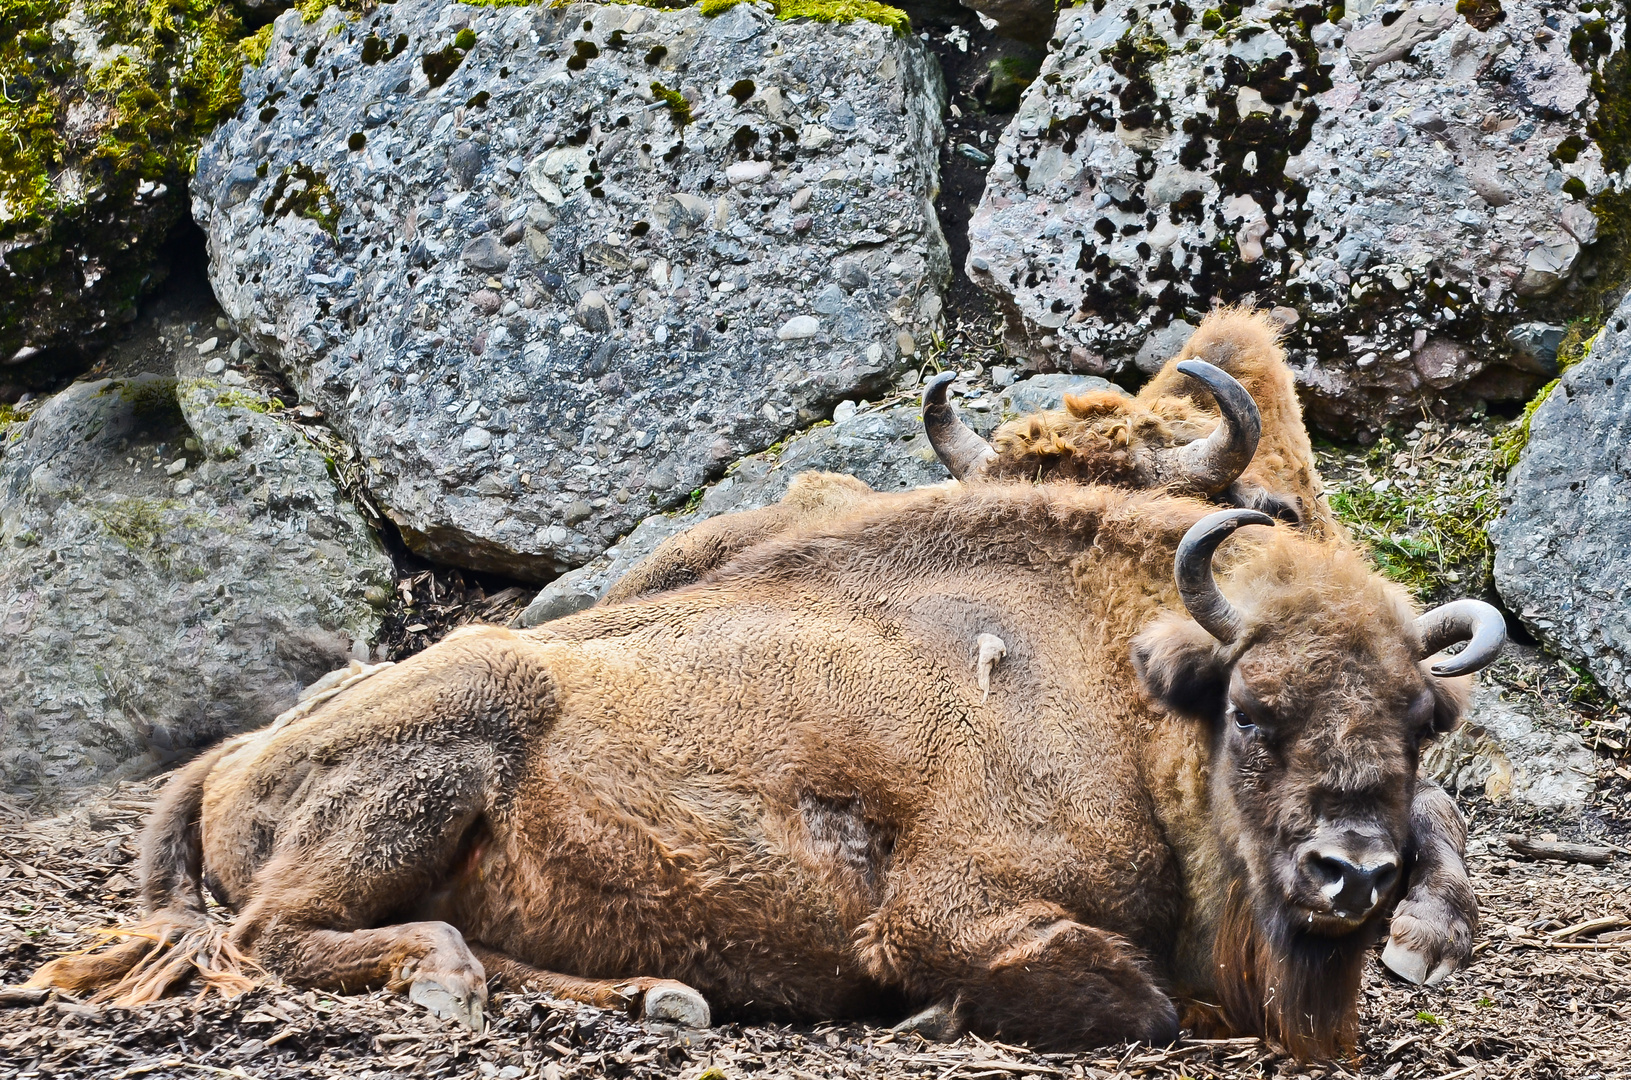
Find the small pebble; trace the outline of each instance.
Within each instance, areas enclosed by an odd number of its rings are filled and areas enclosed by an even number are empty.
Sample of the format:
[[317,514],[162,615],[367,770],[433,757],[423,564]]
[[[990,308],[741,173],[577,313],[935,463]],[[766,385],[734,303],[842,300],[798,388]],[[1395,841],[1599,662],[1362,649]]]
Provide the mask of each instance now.
[[196,345],[198,355],[206,355],[216,349],[218,345],[218,337],[211,337]]
[[193,491],[195,486],[193,480],[189,478],[184,478],[177,481],[174,486],[175,495],[182,496],[188,495]]
[[173,477],[178,475],[185,470],[187,466],[187,462],[185,458],[178,458],[165,467],[165,471],[168,475]]
[[226,363],[224,359],[218,357],[210,360],[204,365],[204,370],[207,375],[219,375],[226,369]]
[[853,417],[857,410],[857,403],[851,399],[840,402],[834,409],[833,418],[834,423],[841,423]]
[[789,319],[777,330],[777,338],[784,341],[793,340],[801,340],[814,337],[820,330],[819,320],[813,316],[805,315],[799,315]]
[[762,180],[770,174],[771,168],[771,163],[767,161],[745,161],[735,163],[727,167],[725,171],[726,179],[733,184],[747,184]]

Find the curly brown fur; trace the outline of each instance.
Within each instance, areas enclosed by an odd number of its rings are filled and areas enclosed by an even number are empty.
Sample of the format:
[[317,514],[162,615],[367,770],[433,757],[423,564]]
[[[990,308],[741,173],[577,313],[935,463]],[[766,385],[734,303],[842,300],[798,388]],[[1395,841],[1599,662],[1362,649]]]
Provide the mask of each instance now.
[[774,537],[813,524],[835,522],[874,490],[862,481],[849,475],[812,471],[794,477],[782,499],[767,507],[710,518],[667,540],[610,587],[600,603],[615,604],[692,584],[745,548]]

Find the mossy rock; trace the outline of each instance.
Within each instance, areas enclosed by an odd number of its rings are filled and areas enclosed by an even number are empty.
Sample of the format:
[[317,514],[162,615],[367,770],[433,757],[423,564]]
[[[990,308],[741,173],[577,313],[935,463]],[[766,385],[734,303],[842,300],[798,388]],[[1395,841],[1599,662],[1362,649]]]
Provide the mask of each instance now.
[[6,380],[27,386],[58,378],[136,311],[137,300],[164,276],[157,256],[165,236],[187,210],[186,187],[200,138],[238,107],[244,26],[234,7],[205,0],[173,0],[157,6],[126,0],[0,0],[0,76],[6,88],[6,104],[0,107],[0,360],[13,360]]
[[[202,138],[243,104],[239,86],[243,65],[263,60],[272,27],[247,27],[236,6],[205,0],[170,0],[159,6],[124,0],[0,0],[0,76],[7,100],[0,107],[0,365],[0,398],[50,385],[76,372],[119,326],[135,317],[138,301],[165,278],[162,244],[188,208],[186,191]],[[783,0],[780,17],[840,23],[865,18],[906,34],[911,22],[901,10],[867,0]],[[297,5],[306,22],[315,21],[329,5],[359,11],[367,0],[305,0]],[[248,2],[245,9],[271,13],[290,5]],[[704,0],[703,6],[725,11],[736,0]]]

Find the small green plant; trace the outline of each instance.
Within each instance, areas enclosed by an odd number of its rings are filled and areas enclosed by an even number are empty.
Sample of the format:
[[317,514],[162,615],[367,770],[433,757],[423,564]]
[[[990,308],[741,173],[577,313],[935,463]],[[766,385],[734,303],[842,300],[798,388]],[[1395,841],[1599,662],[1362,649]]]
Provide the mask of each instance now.
[[216,396],[215,403],[218,407],[237,408],[264,415],[272,412],[281,411],[285,408],[285,403],[279,398],[266,398],[240,390],[227,390]]
[[156,548],[164,527],[163,512],[170,507],[164,502],[143,498],[126,498],[107,503],[93,510],[92,515],[107,531],[129,549],[136,552],[147,552]]
[[1445,1022],[1440,1018],[1433,1014],[1425,1011],[1418,1011],[1415,1015],[1415,1019],[1423,1023],[1443,1027]]
[[122,401],[128,403],[136,417],[145,423],[156,426],[170,426],[182,424],[184,420],[177,394],[178,382],[175,378],[153,378],[112,384],[107,389],[118,393]]
[[690,105],[679,91],[664,86],[661,82],[654,80],[650,83],[650,90],[654,97],[666,104],[675,127],[682,129],[693,121],[693,117]]
[[983,96],[984,107],[993,112],[1011,112],[1017,109],[1022,93],[1036,78],[1040,70],[1040,60],[1032,57],[1008,55],[993,60],[988,67],[988,84]]
[[[1378,569],[1427,601],[1444,583],[1459,584],[1463,570],[1478,576],[1487,573],[1491,551],[1485,528],[1500,510],[1489,443],[1480,438],[1450,461],[1423,461],[1420,466],[1394,464],[1404,451],[1400,443],[1385,437],[1363,454],[1361,477],[1333,487],[1326,497],[1333,512],[1367,548]],[[1414,476],[1406,469],[1416,469],[1420,476]]]

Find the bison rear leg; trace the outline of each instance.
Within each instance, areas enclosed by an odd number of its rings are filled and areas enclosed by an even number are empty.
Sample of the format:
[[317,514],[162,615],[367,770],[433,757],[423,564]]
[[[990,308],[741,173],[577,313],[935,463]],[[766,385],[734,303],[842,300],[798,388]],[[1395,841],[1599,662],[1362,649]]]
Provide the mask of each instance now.
[[1127,1040],[1163,1045],[1178,1037],[1178,1014],[1172,1001],[1150,977],[1138,952],[1120,936],[1072,920],[1057,906],[1038,901],[952,929],[938,943],[922,932],[930,928],[918,923],[900,943],[881,942],[877,952],[908,959],[898,974],[909,994],[938,1004],[907,1023],[915,1027],[927,1022],[949,1034],[951,1023],[982,1035],[1061,1049],[1077,1049]]
[[[315,828],[279,851],[255,874],[250,895],[233,927],[231,941],[269,971],[293,983],[342,993],[382,987],[403,993],[441,1018],[455,1019],[479,1031],[486,998],[486,973],[457,928],[441,920],[394,922],[392,918],[420,910],[462,865],[476,860],[486,831],[481,816],[481,777],[432,768],[436,757],[420,745],[406,762],[390,762],[383,753],[377,775],[414,776],[415,769],[445,785],[432,801],[415,778],[392,783],[379,779],[341,821]],[[416,813],[401,812],[407,806],[420,806]]]
[[654,978],[637,978],[618,980],[592,979],[546,971],[480,945],[471,947],[485,968],[524,988],[549,994],[555,997],[605,1008],[622,1008],[649,1021],[674,1023],[701,1028],[711,1025],[711,1011],[706,999],[690,986],[674,980]]
[[400,875],[368,875],[361,866],[299,864],[296,858],[281,858],[268,864],[257,879],[268,884],[243,911],[232,932],[233,943],[252,951],[258,963],[291,983],[342,993],[382,987],[402,993],[443,1019],[455,1019],[480,1032],[486,998],[486,972],[456,927],[441,921],[422,921],[370,927],[373,917],[413,894]]

